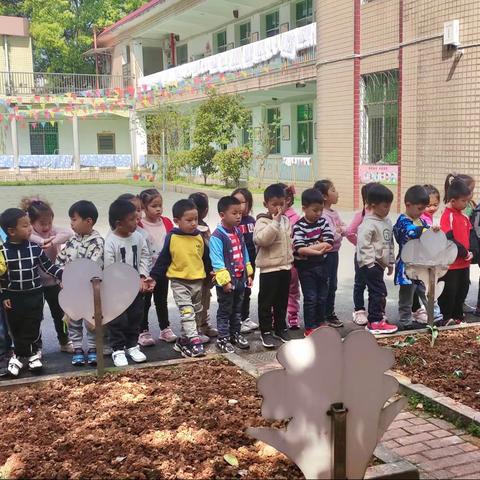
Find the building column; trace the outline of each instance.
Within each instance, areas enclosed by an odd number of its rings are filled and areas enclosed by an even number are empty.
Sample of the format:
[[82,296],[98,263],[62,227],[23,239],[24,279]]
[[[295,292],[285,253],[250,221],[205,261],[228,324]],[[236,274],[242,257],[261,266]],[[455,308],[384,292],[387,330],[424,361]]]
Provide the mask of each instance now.
[[18,139],[17,124],[16,120],[15,115],[13,115],[10,124],[11,130],[12,150],[14,163],[14,167],[17,172],[19,171],[19,146]]
[[73,115],[73,158],[74,166],[76,170],[80,170],[80,153],[79,140],[78,123],[78,119],[77,115]]
[[139,118],[136,112],[133,109],[130,113],[129,122],[130,135],[131,153],[132,157],[131,166],[132,170],[137,170],[140,165],[140,159],[147,154],[147,137],[145,123],[144,119]]

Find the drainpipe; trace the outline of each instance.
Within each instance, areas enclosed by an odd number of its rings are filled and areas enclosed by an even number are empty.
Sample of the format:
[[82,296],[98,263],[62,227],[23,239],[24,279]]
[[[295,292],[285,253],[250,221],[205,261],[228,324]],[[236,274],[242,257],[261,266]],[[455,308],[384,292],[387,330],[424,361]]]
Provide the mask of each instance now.
[[175,41],[175,35],[176,34],[172,33],[170,35],[170,43],[171,57],[171,61],[172,67],[175,67],[176,65],[176,60]]

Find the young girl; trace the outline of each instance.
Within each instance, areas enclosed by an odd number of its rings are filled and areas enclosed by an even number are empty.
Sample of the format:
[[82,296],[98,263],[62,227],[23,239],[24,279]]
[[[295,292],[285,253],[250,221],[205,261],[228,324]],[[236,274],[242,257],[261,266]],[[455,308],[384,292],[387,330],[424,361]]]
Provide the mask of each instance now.
[[479,247],[470,244],[470,235],[472,226],[467,216],[463,213],[471,199],[471,191],[465,181],[457,178],[449,179],[447,175],[445,199],[447,203],[444,211],[441,217],[440,226],[445,233],[448,239],[453,241],[457,245],[458,251],[457,259],[451,264],[447,273],[442,279],[445,283],[444,289],[438,300],[445,324],[462,323],[464,316],[463,305],[468,293],[470,282],[469,278],[470,266],[473,255],[471,250]]
[[333,210],[332,206],[338,203],[339,195],[335,188],[334,184],[329,180],[320,180],[315,183],[314,188],[318,190],[323,194],[325,201],[323,213],[323,217],[327,220],[334,235],[334,241],[332,250],[327,253],[326,263],[327,273],[329,281],[329,285],[326,309],[326,318],[328,325],[337,328],[343,326],[343,323],[340,321],[335,312],[335,296],[337,288],[337,280],[339,261],[339,251],[343,237],[347,235],[347,229],[346,225],[341,219],[337,211]]
[[447,197],[447,193],[449,185],[451,184],[453,180],[460,180],[464,182],[467,186],[470,192],[470,194],[467,205],[463,213],[470,218],[471,215],[477,204],[473,201],[473,197],[476,183],[475,184],[475,180],[472,176],[465,174],[461,174],[451,173],[447,175],[445,183],[445,192],[444,203],[447,204],[448,202]]
[[[148,189],[141,192],[139,196],[144,213],[144,217],[141,224],[148,234],[151,257],[151,264],[154,265],[163,247],[167,233],[173,228],[173,223],[166,217],[162,216],[163,210],[163,200],[161,194],[155,189]],[[153,294],[148,292],[145,295],[144,314],[139,341],[139,345],[151,345],[155,343],[148,329],[148,313],[151,305],[152,295],[155,305],[159,324],[161,331],[159,339],[169,343],[175,342],[177,338],[171,329],[168,317],[168,307],[167,303],[168,293],[168,278],[164,279],[156,283]]]
[[440,193],[438,189],[434,186],[430,184],[427,184],[423,186],[426,190],[429,195],[429,204],[426,208],[424,213],[422,214],[421,219],[425,221],[429,226],[433,226],[433,218],[436,212],[438,211],[440,203]]
[[[50,260],[54,263],[62,245],[68,241],[74,235],[70,229],[63,229],[53,225],[54,214],[52,209],[48,203],[37,198],[29,198],[27,197],[22,199],[20,208],[28,214],[32,227],[31,241],[40,245]],[[73,353],[73,345],[68,336],[67,326],[63,321],[64,313],[58,302],[58,296],[61,289],[57,282],[54,278],[40,270],[39,271],[42,280],[44,297],[50,309],[61,351],[68,353]],[[41,348],[41,339],[38,346]]]
[[[366,279],[359,267],[355,253],[354,260],[355,275],[354,279],[353,296],[354,307],[353,318],[353,322],[359,325],[365,325],[368,323],[368,319],[365,307],[364,293],[366,288],[367,288]],[[353,245],[357,246],[357,238],[358,230],[363,221],[365,216],[369,211],[367,204],[367,195],[372,186],[377,185],[377,183],[372,182],[362,186],[361,190],[361,194],[363,206],[362,210],[356,213],[346,231],[346,235],[348,239]]]
[[[197,329],[202,343],[206,343],[210,341],[210,338],[218,336],[218,331],[210,323],[210,309],[212,281],[212,277],[208,275],[205,279],[202,288],[202,303],[203,309],[200,317],[196,317],[197,323]],[[198,228],[204,241],[205,247],[208,248],[211,235],[211,232],[209,227],[205,220],[208,214],[209,206],[208,196],[202,192],[197,192],[190,195],[188,199],[192,200],[197,207],[198,213]]]
[[[245,243],[247,248],[251,264],[255,271],[255,267],[256,249],[253,240],[253,233],[255,225],[255,219],[250,215],[253,208],[253,197],[250,191],[245,188],[238,188],[232,192],[232,196],[236,198],[240,201],[242,210],[242,219],[239,227],[243,234]],[[246,287],[245,290],[242,308],[242,320],[241,333],[248,333],[258,328],[258,325],[250,319],[250,304],[251,288]]]

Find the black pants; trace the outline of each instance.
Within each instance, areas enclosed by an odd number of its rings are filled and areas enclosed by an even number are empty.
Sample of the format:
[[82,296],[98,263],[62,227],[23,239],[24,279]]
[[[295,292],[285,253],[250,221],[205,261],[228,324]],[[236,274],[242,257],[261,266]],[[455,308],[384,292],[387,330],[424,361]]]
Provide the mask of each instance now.
[[339,255],[338,251],[336,252],[332,252],[327,254],[325,264],[327,272],[328,280],[328,292],[326,306],[326,318],[332,317],[335,313],[335,300],[338,282],[338,277]]
[[[250,301],[252,290],[251,288],[245,286],[244,297],[242,304],[242,322],[246,320],[248,318],[250,318]],[[253,263],[252,266],[255,270],[255,267]]]
[[470,282],[470,269],[468,268],[462,269],[448,270],[445,276],[439,280],[445,282],[444,290],[438,299],[438,303],[442,314],[445,320],[454,319],[459,320],[464,318],[463,305],[468,293]]
[[216,287],[218,308],[217,313],[217,320],[218,338],[227,338],[236,333],[240,333],[242,308],[244,296],[245,288],[244,278],[240,279],[235,279],[232,283],[234,289],[230,292],[225,292],[222,287]]
[[371,323],[381,322],[385,313],[387,293],[386,286],[384,280],[384,269],[376,263],[373,267],[369,268],[365,266],[360,269],[361,272],[365,278],[368,290],[368,322]]
[[258,314],[261,333],[270,332],[273,327],[276,332],[280,332],[286,329],[286,319],[288,303],[289,291],[291,274],[290,269],[266,273],[260,273],[260,286],[258,300]]
[[16,356],[28,357],[38,352],[38,347],[37,343],[40,337],[40,327],[43,316],[44,297],[41,289],[28,292],[8,292],[12,308],[6,310],[6,314],[7,324],[14,343],[14,352]]
[[365,310],[365,306],[364,293],[367,287],[365,275],[359,266],[355,254],[354,260],[355,274],[353,292],[354,310],[357,311],[361,310]]
[[138,344],[138,337],[144,309],[144,302],[143,295],[139,294],[124,313],[107,324],[108,329],[110,346],[115,351],[133,347]]
[[304,323],[306,331],[317,328],[325,322],[325,317],[328,292],[328,273],[325,264],[321,264],[305,268],[298,268],[298,274],[303,296]]
[[160,329],[163,330],[169,327],[168,308],[168,292],[169,282],[167,278],[157,281],[156,285],[152,293],[144,293],[144,312],[142,321],[140,331],[146,331],[149,329],[148,322],[148,316],[151,305],[152,297],[153,297]]
[[55,328],[57,335],[58,340],[61,345],[65,345],[69,341],[68,332],[65,324],[63,321],[64,313],[58,302],[58,296],[61,289],[59,285],[54,285],[45,287],[44,287],[43,291],[45,300],[49,306],[50,310],[54,323]]

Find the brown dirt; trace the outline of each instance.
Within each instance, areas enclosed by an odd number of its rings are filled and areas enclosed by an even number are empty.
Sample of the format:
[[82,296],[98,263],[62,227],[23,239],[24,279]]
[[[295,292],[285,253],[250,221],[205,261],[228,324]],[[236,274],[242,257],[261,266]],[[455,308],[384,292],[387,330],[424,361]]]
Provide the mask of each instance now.
[[[413,383],[421,383],[475,409],[480,410],[480,371],[479,366],[480,344],[480,328],[470,328],[466,329],[440,332],[433,349],[430,345],[430,334],[415,335],[416,342],[412,345],[394,349],[396,360],[394,369],[410,378]],[[395,337],[380,340],[379,343],[392,346],[395,342],[404,340],[408,335],[401,337]]]
[[[256,392],[255,380],[224,360],[212,360],[167,368],[134,370],[108,375],[100,381],[87,377],[53,381],[44,386],[23,388],[10,392],[0,393],[1,417],[0,442],[0,478],[141,478],[145,479],[176,478],[304,478],[295,465],[272,448],[247,436],[244,432],[247,426],[268,425],[260,416],[261,399]],[[232,467],[222,458],[226,454],[233,454],[239,461],[239,467]],[[237,400],[237,404],[229,404],[228,399]]]

